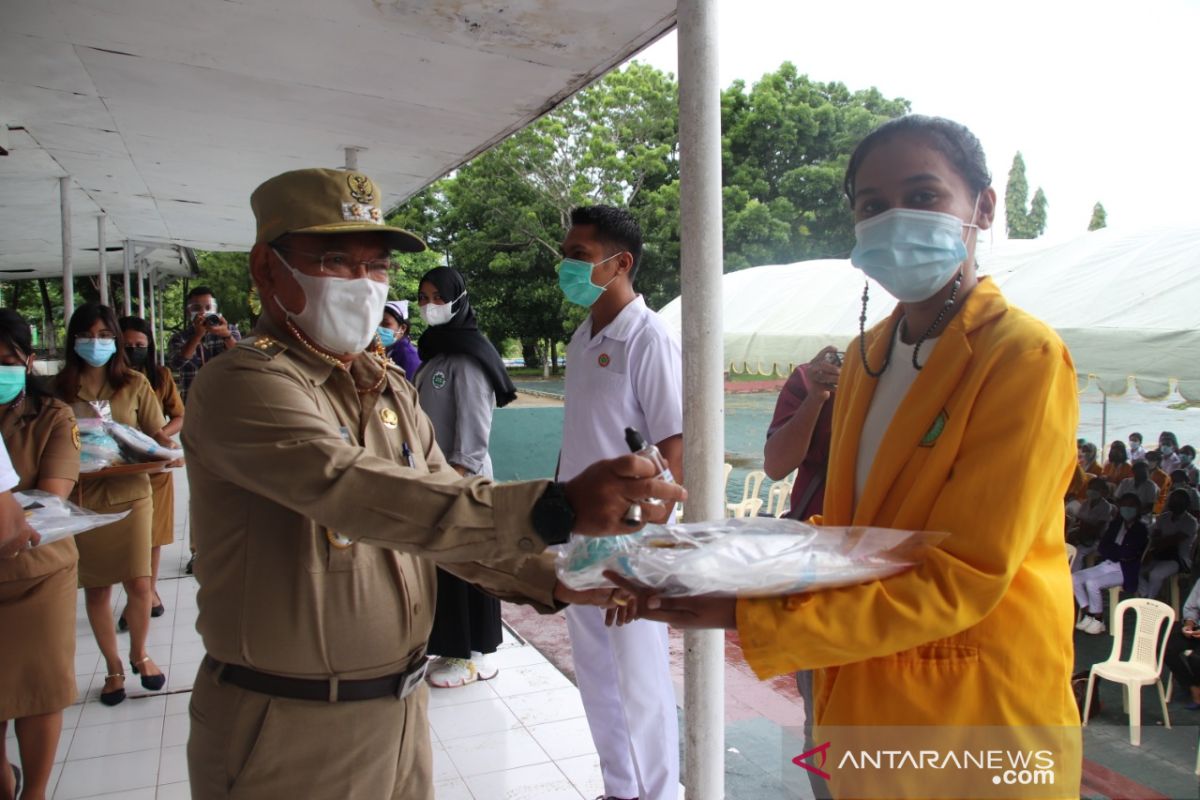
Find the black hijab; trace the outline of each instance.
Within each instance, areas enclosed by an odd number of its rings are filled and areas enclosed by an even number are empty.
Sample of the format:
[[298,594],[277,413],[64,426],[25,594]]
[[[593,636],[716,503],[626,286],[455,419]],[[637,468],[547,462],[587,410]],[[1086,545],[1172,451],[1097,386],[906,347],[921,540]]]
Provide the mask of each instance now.
[[425,363],[438,354],[463,354],[473,357],[483,369],[494,390],[497,407],[504,407],[516,398],[516,390],[507,373],[499,353],[494,346],[478,329],[475,315],[467,296],[462,296],[466,290],[464,279],[458,271],[449,267],[438,267],[427,272],[419,281],[432,284],[443,299],[457,309],[451,319],[445,324],[427,327],[418,340],[418,354]]

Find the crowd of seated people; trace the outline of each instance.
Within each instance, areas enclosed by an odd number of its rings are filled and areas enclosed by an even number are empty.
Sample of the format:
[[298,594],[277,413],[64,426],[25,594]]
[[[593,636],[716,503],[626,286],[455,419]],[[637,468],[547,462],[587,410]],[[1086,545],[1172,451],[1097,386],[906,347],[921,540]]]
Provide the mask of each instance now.
[[1200,510],[1194,447],[1187,445],[1180,448],[1175,434],[1167,430],[1160,434],[1157,448],[1145,450],[1139,433],[1131,434],[1128,441],[1112,441],[1105,464],[1098,461],[1096,444],[1078,440],[1078,465],[1067,495],[1067,541],[1077,549],[1071,569],[1079,614],[1076,628],[1091,635],[1107,632],[1102,617],[1102,591],[1119,586],[1129,596],[1160,598],[1174,575],[1186,584],[1191,584]]

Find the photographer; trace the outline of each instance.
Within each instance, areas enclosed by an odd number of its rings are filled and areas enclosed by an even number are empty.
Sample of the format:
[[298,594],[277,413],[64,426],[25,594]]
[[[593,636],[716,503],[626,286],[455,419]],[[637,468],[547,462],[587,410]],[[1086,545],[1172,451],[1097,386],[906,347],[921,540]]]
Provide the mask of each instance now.
[[218,312],[217,302],[210,288],[198,285],[186,295],[185,306],[187,315],[191,320],[191,326],[173,334],[168,343],[168,366],[178,372],[180,393],[185,402],[191,384],[200,368],[211,359],[234,347],[241,338],[241,333]]

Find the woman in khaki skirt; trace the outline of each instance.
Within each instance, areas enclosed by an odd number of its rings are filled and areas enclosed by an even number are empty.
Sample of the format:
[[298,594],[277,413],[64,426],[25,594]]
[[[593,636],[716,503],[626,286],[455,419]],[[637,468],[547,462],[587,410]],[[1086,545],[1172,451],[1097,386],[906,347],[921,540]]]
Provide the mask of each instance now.
[[[5,746],[8,720],[14,720],[24,774],[25,797],[43,797],[49,780],[62,727],[62,710],[74,701],[76,693],[74,658],[78,551],[71,537],[0,561],[0,637],[4,653],[0,675],[0,797],[15,784],[16,769],[10,765]],[[0,431],[19,480],[16,491],[39,489],[67,498],[79,473],[79,438],[72,409],[25,381],[33,363],[30,326],[13,311],[0,308]]]
[[[102,513],[130,512],[123,520],[79,536],[79,584],[84,588],[88,617],[106,663],[106,679],[100,700],[109,706],[125,700],[124,677],[111,608],[112,585],[122,583],[128,597],[126,614],[130,630],[129,660],[134,674],[140,674],[143,688],[157,692],[165,683],[165,676],[145,651],[153,595],[151,587],[151,544],[152,504],[149,478],[144,474],[83,479],[83,507]],[[76,309],[68,325],[66,363],[55,384],[60,398],[72,404],[78,417],[97,415],[91,401],[108,401],[113,421],[135,427],[170,447],[173,443],[158,434],[163,426],[163,409],[145,377],[129,368],[122,349],[118,346],[120,331],[112,308],[89,303]]]
[[[152,327],[144,318],[126,315],[119,320],[126,358],[133,369],[145,375],[162,406],[167,421],[159,434],[169,439],[179,432],[183,424],[184,403],[170,370],[156,363],[155,346]],[[161,549],[174,541],[174,505],[173,476],[171,472],[164,471],[150,475],[153,511],[151,560],[153,603],[150,617],[159,617],[166,611],[157,589]],[[118,628],[123,631],[128,627],[124,612],[118,620]]]

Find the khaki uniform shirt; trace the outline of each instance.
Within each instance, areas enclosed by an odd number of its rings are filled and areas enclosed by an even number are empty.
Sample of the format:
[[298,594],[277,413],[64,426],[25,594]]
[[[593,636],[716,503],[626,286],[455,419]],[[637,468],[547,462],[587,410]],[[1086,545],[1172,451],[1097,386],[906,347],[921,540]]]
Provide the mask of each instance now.
[[184,415],[184,402],[179,389],[170,370],[165,367],[157,366],[160,374],[160,386],[155,392],[161,404],[165,417],[169,420]]
[[[80,468],[80,442],[75,416],[70,407],[58,400],[46,397],[42,400],[40,409],[35,409],[23,395],[0,413],[0,432],[20,481],[14,491],[25,491],[37,488],[39,480],[45,478],[59,478],[77,482]],[[0,559],[0,581],[24,580],[52,574],[75,563],[78,557],[74,539],[70,538],[36,548],[13,559]]]
[[[422,653],[431,627],[436,593],[435,563],[503,598],[535,603],[544,610],[553,610],[554,565],[531,523],[531,508],[546,488],[546,481],[498,486],[483,478],[459,479],[438,449],[431,424],[401,371],[367,356],[359,356],[348,371],[330,365],[263,317],[255,336],[212,362],[196,377],[182,435],[191,494],[191,530],[197,550],[198,626],[208,653],[218,660],[291,677],[361,679],[399,673]],[[334,531],[355,543],[343,549],[330,542]],[[388,375],[381,389],[357,393],[375,385],[385,367]]]

